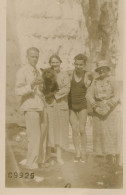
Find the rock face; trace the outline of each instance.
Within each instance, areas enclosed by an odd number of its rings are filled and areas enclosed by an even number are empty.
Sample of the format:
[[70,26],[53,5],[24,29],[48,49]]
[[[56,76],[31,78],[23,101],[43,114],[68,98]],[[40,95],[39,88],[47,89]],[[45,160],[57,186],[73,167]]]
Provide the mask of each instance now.
[[88,56],[89,60],[89,69],[93,69],[96,63],[92,63],[101,58],[106,58],[113,61],[114,67],[118,62],[118,54],[117,46],[118,34],[117,28],[118,16],[118,0],[47,0],[7,0],[7,97],[7,114],[10,122],[16,113],[15,94],[14,90],[15,80],[15,75],[18,68],[22,65],[27,64],[26,57],[25,57],[27,48],[34,46],[35,47],[39,48],[40,52],[40,60],[39,58],[38,68],[43,67],[43,68],[48,66],[48,59],[53,53],[57,53],[61,58],[63,62],[61,68],[64,70],[73,69],[73,59],[76,54],[80,53],[84,53]]
[[15,80],[15,73],[19,66],[27,63],[26,58],[26,52],[27,48],[31,47],[35,47],[39,48],[40,52],[40,57],[38,67],[47,67],[49,58],[53,53],[57,53],[61,58],[63,62],[61,69],[70,69],[74,67],[72,65],[74,56],[79,53],[85,53],[89,55],[88,47],[87,45],[88,35],[87,28],[85,23],[85,19],[80,1],[74,0],[26,0],[12,0],[11,2],[8,0],[7,5],[7,60],[7,102],[8,108],[15,104],[14,86]]
[[83,14],[81,5],[80,1],[74,0],[44,0],[29,0],[16,0],[16,6],[17,28],[17,37],[19,42],[20,48],[20,54],[22,63],[25,63],[25,57],[24,59],[25,53],[27,48],[33,46],[39,48],[40,52],[40,58],[38,67],[48,66],[48,60],[50,56],[54,53],[56,53],[60,56],[63,61],[62,68],[65,69],[71,68],[73,57],[78,53],[83,52],[87,53],[87,48],[86,43],[88,39],[88,35],[87,30],[85,23],[85,18]]
[[86,26],[87,24],[89,42],[90,60],[93,62],[97,61],[101,59],[106,59],[111,62],[112,66],[114,67],[118,64],[119,52],[119,41],[118,22],[119,19],[118,14],[119,4],[119,0],[112,0],[114,1],[108,0],[89,0],[88,2],[82,1],[82,5],[84,14],[86,17]]

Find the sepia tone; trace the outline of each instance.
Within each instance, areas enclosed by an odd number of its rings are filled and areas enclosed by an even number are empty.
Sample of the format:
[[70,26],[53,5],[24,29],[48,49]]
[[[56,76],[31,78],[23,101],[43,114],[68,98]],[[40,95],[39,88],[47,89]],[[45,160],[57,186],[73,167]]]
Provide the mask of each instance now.
[[[115,78],[120,91],[118,91],[121,101],[123,92],[122,63],[121,59],[120,32],[119,28],[120,16],[119,10],[120,4],[120,0],[31,0],[7,0],[7,17],[6,22],[7,26],[6,45],[7,49],[6,56],[6,135],[6,187],[15,187],[48,188],[78,188],[101,189],[119,189],[123,187],[123,168],[111,167],[106,166],[103,158],[96,158],[93,152],[93,141],[92,116],[88,116],[86,125],[87,143],[87,164],[73,164],[73,158],[75,152],[72,139],[72,130],[69,124],[69,146],[68,150],[63,152],[63,156],[65,164],[61,166],[58,165],[55,160],[55,150],[49,167],[36,170],[28,170],[19,164],[19,162],[26,158],[27,150],[27,137],[24,116],[19,110],[19,100],[15,94],[16,71],[26,63],[26,50],[31,47],[35,47],[39,49],[40,53],[39,60],[37,66],[38,69],[42,68],[44,69],[49,67],[48,59],[53,53],[57,53],[62,58],[61,70],[66,71],[70,71],[74,69],[73,62],[74,56],[79,53],[83,53],[88,57],[86,70],[92,72],[95,70],[96,62],[102,59],[111,62],[111,66],[112,74]],[[122,129],[120,131],[122,134]]]

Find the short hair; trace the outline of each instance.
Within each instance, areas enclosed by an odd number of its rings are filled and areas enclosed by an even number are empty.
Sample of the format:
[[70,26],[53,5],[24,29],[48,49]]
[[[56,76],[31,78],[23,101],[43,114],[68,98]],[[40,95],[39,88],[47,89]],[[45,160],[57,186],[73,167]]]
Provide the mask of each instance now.
[[49,60],[49,64],[51,64],[52,59],[55,58],[61,62],[62,64],[62,61],[58,55],[56,54],[52,54],[54,55],[50,56]]
[[79,53],[81,54],[76,55],[74,58],[74,60],[83,60],[85,64],[87,61],[87,56],[84,56],[86,55]]
[[27,55],[28,55],[30,51],[37,51],[39,54],[39,49],[35,47],[31,47],[27,49]]

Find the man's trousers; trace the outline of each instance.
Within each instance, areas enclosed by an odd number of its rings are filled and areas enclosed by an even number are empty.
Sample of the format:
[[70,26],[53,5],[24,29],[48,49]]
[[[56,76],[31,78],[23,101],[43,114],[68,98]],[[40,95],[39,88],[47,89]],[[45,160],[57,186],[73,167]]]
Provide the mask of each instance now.
[[28,146],[27,159],[26,166],[32,169],[33,168],[38,168],[35,166],[38,166],[38,163],[43,163],[45,160],[46,146],[47,130],[46,126],[47,126],[46,116],[46,112],[44,111],[27,111],[26,113],[25,111],[25,116],[26,128],[28,140]]

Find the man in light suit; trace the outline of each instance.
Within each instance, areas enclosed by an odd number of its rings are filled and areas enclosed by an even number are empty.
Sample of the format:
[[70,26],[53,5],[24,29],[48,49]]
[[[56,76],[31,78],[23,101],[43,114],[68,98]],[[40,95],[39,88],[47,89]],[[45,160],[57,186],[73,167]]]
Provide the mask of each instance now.
[[17,95],[20,96],[20,111],[24,112],[28,142],[28,146],[27,159],[21,163],[25,164],[26,168],[31,169],[35,169],[39,167],[39,164],[44,162],[45,160],[46,135],[46,115],[44,107],[44,102],[42,99],[42,95],[40,91],[39,90],[39,84],[41,83],[39,71],[36,68],[37,63],[39,58],[39,51],[36,47],[32,47],[27,50],[27,56],[28,64],[19,69],[16,76],[16,86],[15,90]]

